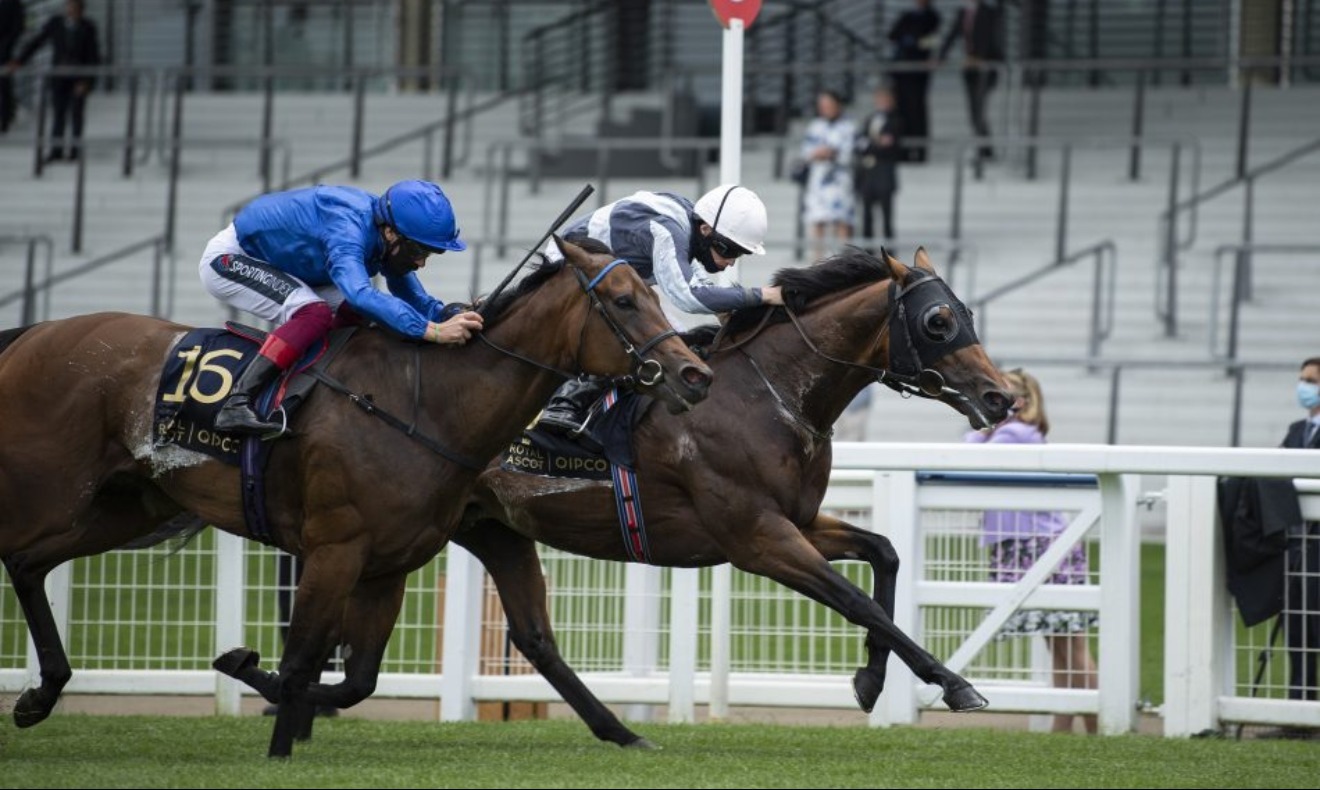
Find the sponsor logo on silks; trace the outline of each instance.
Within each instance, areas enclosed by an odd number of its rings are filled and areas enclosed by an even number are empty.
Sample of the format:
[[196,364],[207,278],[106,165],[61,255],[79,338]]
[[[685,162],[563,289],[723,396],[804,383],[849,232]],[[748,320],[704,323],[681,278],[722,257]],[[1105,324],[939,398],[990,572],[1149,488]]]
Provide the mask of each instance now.
[[239,260],[227,261],[226,266],[240,276],[271,290],[280,297],[286,297],[295,290],[295,285],[268,271]]

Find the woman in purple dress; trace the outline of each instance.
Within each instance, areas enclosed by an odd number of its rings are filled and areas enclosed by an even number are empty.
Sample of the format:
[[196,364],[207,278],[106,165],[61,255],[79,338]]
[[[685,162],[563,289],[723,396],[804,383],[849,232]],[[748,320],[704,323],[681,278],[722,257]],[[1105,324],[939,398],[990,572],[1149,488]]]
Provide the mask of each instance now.
[[[1010,617],[999,634],[1003,637],[1042,634],[1051,654],[1055,687],[1094,690],[1097,681],[1096,666],[1090,651],[1088,632],[1098,621],[1095,612],[1047,610],[1020,610]],[[1069,524],[1062,513],[1047,511],[987,511],[983,516],[981,545],[989,548],[990,581],[1014,584]],[[1008,419],[989,432],[973,431],[965,439],[970,442],[1044,444],[1049,425],[1039,381],[1033,376],[1018,369],[1006,373],[1005,378],[1017,397]],[[1079,543],[1070,549],[1046,580],[1050,584],[1086,584],[1089,570],[1084,544]],[[1072,732],[1071,714],[1054,716],[1053,732]],[[1082,717],[1087,733],[1096,733],[1096,715]]]

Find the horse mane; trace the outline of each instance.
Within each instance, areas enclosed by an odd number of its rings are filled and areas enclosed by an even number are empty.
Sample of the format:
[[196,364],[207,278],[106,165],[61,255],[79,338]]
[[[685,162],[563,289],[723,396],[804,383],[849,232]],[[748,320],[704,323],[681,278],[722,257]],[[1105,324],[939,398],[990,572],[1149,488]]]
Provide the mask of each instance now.
[[[541,254],[541,264],[532,269],[528,275],[518,282],[516,286],[497,295],[496,299],[486,308],[487,321],[494,322],[519,298],[537,289],[549,279],[563,269],[565,264],[564,257],[553,262]],[[612,251],[607,245],[584,234],[576,234],[566,239],[590,254],[613,255]]]
[[[890,279],[890,270],[880,259],[858,248],[849,246],[841,252],[822,261],[814,266],[779,269],[772,278],[772,285],[781,286],[785,303],[795,312],[803,312],[814,300],[845,290]],[[773,310],[775,306],[762,305],[733,311],[728,321],[727,335],[734,336],[759,324],[768,310]],[[780,311],[769,319],[769,323],[788,321],[786,313]]]

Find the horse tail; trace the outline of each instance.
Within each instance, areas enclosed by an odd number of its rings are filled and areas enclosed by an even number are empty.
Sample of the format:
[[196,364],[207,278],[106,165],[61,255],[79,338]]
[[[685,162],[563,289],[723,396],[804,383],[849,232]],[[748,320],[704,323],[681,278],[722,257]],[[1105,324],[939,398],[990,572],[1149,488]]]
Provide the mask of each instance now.
[[162,523],[152,532],[134,539],[118,548],[129,550],[149,548],[168,541],[172,541],[168,554],[172,556],[183,549],[209,525],[199,517],[191,513],[182,513]]
[[7,347],[15,341],[23,334],[35,325],[29,325],[22,327],[0,331],[0,353],[3,353]]

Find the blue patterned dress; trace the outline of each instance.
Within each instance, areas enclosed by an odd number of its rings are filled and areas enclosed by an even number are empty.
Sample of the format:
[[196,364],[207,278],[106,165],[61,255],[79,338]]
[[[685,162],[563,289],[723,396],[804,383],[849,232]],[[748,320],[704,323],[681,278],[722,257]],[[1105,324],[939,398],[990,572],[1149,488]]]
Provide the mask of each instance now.
[[[804,221],[809,224],[835,222],[853,224],[855,211],[853,180],[851,168],[854,142],[857,132],[856,123],[851,119],[841,115],[832,121],[819,117],[809,122],[800,151],[801,159],[810,163],[804,198]],[[822,145],[836,150],[834,160],[811,160],[811,153]]]

